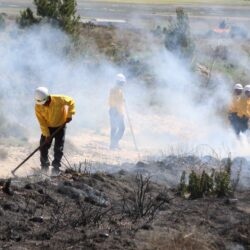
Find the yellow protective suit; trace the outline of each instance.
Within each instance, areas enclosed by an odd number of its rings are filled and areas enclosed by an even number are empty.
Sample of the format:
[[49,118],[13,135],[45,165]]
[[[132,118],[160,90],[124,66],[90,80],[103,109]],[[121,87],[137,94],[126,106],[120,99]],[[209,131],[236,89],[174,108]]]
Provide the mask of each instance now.
[[110,108],[115,108],[117,109],[119,113],[123,114],[124,112],[124,97],[122,89],[118,86],[114,86],[110,91],[109,100],[109,104]]
[[67,118],[71,118],[75,113],[75,101],[70,97],[62,95],[50,95],[51,99],[49,106],[41,105],[35,105],[35,110],[36,116],[39,122],[42,133],[45,137],[46,137],[50,136],[49,127],[56,128],[54,127],[59,127],[65,123]]
[[250,118],[250,98],[247,98],[245,102],[246,104],[245,103],[246,107],[245,112],[245,116],[248,118]]
[[231,104],[229,108],[229,113],[236,113],[238,117],[248,116],[247,115],[247,99],[245,97],[239,96],[234,96]]

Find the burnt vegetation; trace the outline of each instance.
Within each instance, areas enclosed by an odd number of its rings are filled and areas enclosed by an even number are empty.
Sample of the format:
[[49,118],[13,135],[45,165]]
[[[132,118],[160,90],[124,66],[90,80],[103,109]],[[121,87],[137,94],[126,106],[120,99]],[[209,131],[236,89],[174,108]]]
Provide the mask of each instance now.
[[[37,180],[31,178],[12,180],[1,180],[0,185],[3,191],[0,192],[0,245],[6,248],[22,246],[28,249],[39,249],[43,248],[52,249],[66,249],[70,247],[79,247],[83,249],[139,249],[154,249],[155,245],[162,249],[175,249],[174,246],[187,249],[193,249],[197,247],[201,249],[226,249],[231,244],[239,244],[249,249],[249,217],[244,210],[237,209],[236,204],[221,196],[198,196],[192,199],[180,198],[177,189],[168,189],[163,185],[153,182],[148,175],[126,173],[124,171],[113,175],[102,173],[81,173],[72,169],[69,169],[59,177],[55,177],[50,180]],[[247,193],[237,194],[239,203],[246,199]],[[11,188],[12,193],[4,191]]]
[[[102,242],[107,241],[111,244],[115,241],[115,238],[124,235],[124,239],[121,239],[118,245],[126,244],[127,239],[134,234],[144,226],[152,223],[155,216],[169,200],[162,193],[160,189],[147,178],[139,175],[130,182],[131,176],[120,176],[122,182],[116,181],[114,176],[103,174],[93,174],[80,173],[73,170],[68,171],[62,177],[58,177],[52,181],[48,180],[32,183],[25,179],[11,182],[10,180],[1,182],[3,192],[0,193],[0,214],[1,218],[0,229],[1,236],[0,241],[1,246],[19,245],[21,241],[22,246],[34,249],[37,247],[45,247],[50,245],[50,249],[56,249],[75,245],[92,249],[99,248]],[[123,193],[125,193],[130,197],[128,201],[124,201]],[[8,190],[10,185],[13,190],[11,195]],[[131,246],[127,249],[133,249],[134,244],[131,241]],[[130,185],[136,188],[130,191]]]
[[[7,249],[16,249],[20,246],[29,249],[68,249],[72,248],[89,249],[215,249],[250,249],[250,242],[249,191],[241,192],[236,191],[240,174],[232,181],[232,163],[229,157],[223,166],[214,169],[198,171],[183,172],[178,188],[167,188],[168,182],[155,183],[149,175],[140,173],[130,174],[126,172],[115,174],[98,173],[92,174],[89,170],[89,162],[80,164],[66,170],[62,176],[46,180],[33,181],[29,179],[7,180],[0,180],[0,246]],[[89,54],[97,62],[96,54],[100,53],[105,55],[117,65],[125,65],[133,77],[142,78],[147,83],[152,84],[153,78],[149,66],[144,64],[142,59],[135,56],[146,50],[150,51],[144,41],[145,37],[143,31],[124,30],[124,37],[119,37],[115,27],[101,27],[90,23],[79,25],[79,18],[76,14],[76,0],[35,0],[36,14],[30,8],[22,12],[18,20],[19,25],[24,28],[43,23],[48,23],[62,29],[75,37],[80,33],[85,39],[82,49],[87,59]],[[158,27],[153,36],[168,50],[180,57],[190,60],[195,54],[195,45],[191,34],[189,20],[183,9],[179,8],[176,12],[176,20],[172,20],[166,28]],[[224,46],[216,48],[216,52],[224,62],[227,58],[227,51]],[[10,126],[2,119],[0,126],[1,132]],[[176,175],[181,164],[177,163],[172,169],[172,175]],[[157,166],[163,171],[169,167],[160,161]],[[98,47],[98,53],[90,50],[93,43]],[[0,158],[5,159],[7,152],[0,151]],[[142,167],[146,173],[150,166],[146,165]],[[4,25],[4,19],[0,17],[0,26]],[[229,69],[231,74],[235,66],[231,65]]]
[[153,220],[157,214],[158,211],[170,201],[167,190],[165,189],[155,194],[152,187],[152,183],[149,176],[144,177],[142,174],[138,173],[135,177],[135,182],[132,193],[128,194],[124,194],[122,201],[122,208],[123,212],[129,216],[134,222],[138,222],[141,219],[145,220],[149,222]]

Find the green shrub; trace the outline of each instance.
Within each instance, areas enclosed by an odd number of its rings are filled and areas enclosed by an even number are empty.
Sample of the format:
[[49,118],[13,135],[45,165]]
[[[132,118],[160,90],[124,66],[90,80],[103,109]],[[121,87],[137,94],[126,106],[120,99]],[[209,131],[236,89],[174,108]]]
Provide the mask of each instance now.
[[189,21],[188,17],[185,12],[183,8],[178,8],[177,7],[176,12],[177,17],[175,22],[171,22],[169,26],[169,27],[164,29],[165,41],[165,47],[170,51],[184,58],[191,58],[193,55],[195,45],[191,36]]
[[200,186],[201,181],[201,177],[193,171],[192,171],[190,175],[189,174],[189,179],[188,190],[190,194],[190,198],[194,198],[193,199],[197,198],[201,198],[202,196],[202,194]]
[[21,11],[20,16],[18,20],[20,26],[23,27],[27,27],[32,25],[36,23],[38,23],[38,19],[35,18],[31,9],[29,8],[25,9],[27,10]]
[[231,158],[228,158],[227,161],[225,168],[223,171],[220,171],[215,173],[214,182],[215,188],[215,192],[218,197],[222,197],[227,195],[228,194],[232,191],[231,178],[231,169],[232,163]]
[[191,172],[188,178],[188,184],[186,184],[186,172],[184,171],[181,176],[180,183],[178,189],[179,193],[183,198],[188,193],[190,198],[193,199],[201,198],[207,196],[215,195],[218,197],[222,197],[230,195],[235,189],[235,183],[231,181],[231,170],[232,162],[230,157],[229,157],[223,169],[217,170],[213,169],[211,173],[209,174],[204,170],[201,174],[194,171]]
[[34,5],[35,3],[37,14],[36,18],[30,8],[28,8],[24,11],[22,11],[20,17],[18,18],[18,22],[22,28],[31,25],[42,22],[46,22],[58,25],[60,27],[66,32],[74,36],[77,36],[79,32],[79,23],[80,17],[76,15],[76,9],[77,5],[76,0],[34,0]]

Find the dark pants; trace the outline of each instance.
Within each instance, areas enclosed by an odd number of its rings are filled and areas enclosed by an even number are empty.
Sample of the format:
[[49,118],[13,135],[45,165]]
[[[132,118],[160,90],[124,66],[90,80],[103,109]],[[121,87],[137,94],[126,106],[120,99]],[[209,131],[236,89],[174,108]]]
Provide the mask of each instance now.
[[248,118],[246,117],[242,117],[242,118],[236,115],[238,114],[235,113],[230,113],[229,116],[229,120],[237,136],[238,135],[241,133],[244,133],[248,128]]
[[110,108],[109,112],[110,118],[111,133],[110,138],[110,148],[113,149],[118,147],[119,146],[119,142],[123,136],[124,134],[125,129],[124,118],[123,114],[121,114],[118,110],[114,108]]
[[[61,165],[61,160],[63,155],[63,151],[65,139],[66,126],[59,131],[57,133],[53,138],[54,142],[55,140],[54,147],[54,159],[52,163],[52,166],[55,168],[59,168]],[[48,157],[48,153],[52,143],[52,140],[51,142],[44,145],[40,150],[40,160],[42,169],[49,169],[47,168],[51,165],[50,164]],[[42,135],[41,134],[40,145],[43,145],[45,141],[46,137]],[[49,128],[50,133],[51,135],[59,128]]]

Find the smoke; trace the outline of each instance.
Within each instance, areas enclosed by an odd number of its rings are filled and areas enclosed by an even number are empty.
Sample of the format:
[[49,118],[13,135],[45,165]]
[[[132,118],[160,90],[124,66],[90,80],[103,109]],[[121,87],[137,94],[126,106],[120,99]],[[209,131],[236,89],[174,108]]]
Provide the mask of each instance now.
[[113,78],[117,70],[103,60],[101,64],[94,69],[88,69],[82,58],[74,60],[68,56],[64,48],[71,48],[70,39],[62,32],[49,26],[44,25],[26,30],[20,30],[14,26],[10,26],[8,30],[5,30],[0,33],[1,44],[0,49],[1,60],[0,65],[2,73],[1,76],[1,89],[4,114],[9,121],[17,123],[27,128],[32,130],[35,124],[37,124],[34,114],[34,89],[39,86],[44,86],[48,87],[51,93],[64,94],[71,96],[76,99],[77,105],[77,113],[75,123],[79,126],[88,126],[99,123],[103,116],[98,116],[104,112],[97,112],[97,110],[106,105],[106,98],[110,86]]
[[[192,149],[204,144],[218,151],[222,150],[224,155],[233,152],[238,155],[242,150],[242,146],[227,123],[224,115],[217,113],[226,108],[230,101],[231,95],[231,88],[227,79],[220,75],[215,78],[213,88],[205,95],[200,79],[190,68],[186,63],[177,58],[153,40],[149,34],[145,34],[145,41],[151,49],[150,56],[144,57],[144,62],[155,77],[151,87],[147,87],[143,80],[131,77],[127,68],[114,65],[99,51],[94,43],[85,48],[86,55],[71,56],[67,53],[72,45],[69,37],[61,31],[47,25],[37,26],[22,31],[13,24],[0,32],[0,63],[1,73],[0,77],[1,109],[4,119],[13,125],[8,127],[8,135],[25,136],[30,140],[36,138],[38,141],[40,130],[34,112],[34,102],[33,97],[35,88],[39,86],[47,86],[52,94],[64,94],[73,97],[76,101],[76,114],[72,122],[68,127],[68,138],[78,138],[78,145],[86,143],[83,139],[91,135],[93,142],[98,141],[94,136],[104,136],[106,140],[102,146],[108,150],[109,144],[108,138],[109,134],[108,100],[109,90],[114,84],[115,74],[122,72],[128,76],[128,83],[124,90],[128,109],[139,148],[143,151],[152,154],[180,145]],[[122,146],[126,149],[133,151],[133,144],[128,123]],[[91,52],[95,59],[91,61]],[[155,104],[151,105],[154,99]]]
[[[155,81],[154,98],[160,103],[161,107],[160,111],[153,110],[148,107],[144,109],[140,114],[142,120],[141,124],[138,124],[138,128],[148,130],[143,133],[144,137],[148,135],[155,138],[153,139],[154,148],[158,142],[162,146],[184,143],[188,144],[191,143],[194,145],[207,144],[217,148],[223,145],[235,140],[233,133],[227,128],[224,120],[217,113],[222,107],[226,107],[230,101],[230,85],[221,76],[218,80],[209,97],[204,97],[204,88],[202,88],[200,82],[202,80],[195,76],[183,63],[172,54],[162,48],[151,57],[148,63],[156,78]],[[146,121],[150,116],[151,121]],[[145,140],[142,144],[148,143]],[[149,132],[151,128],[154,132]],[[158,136],[154,136],[156,132]]]

